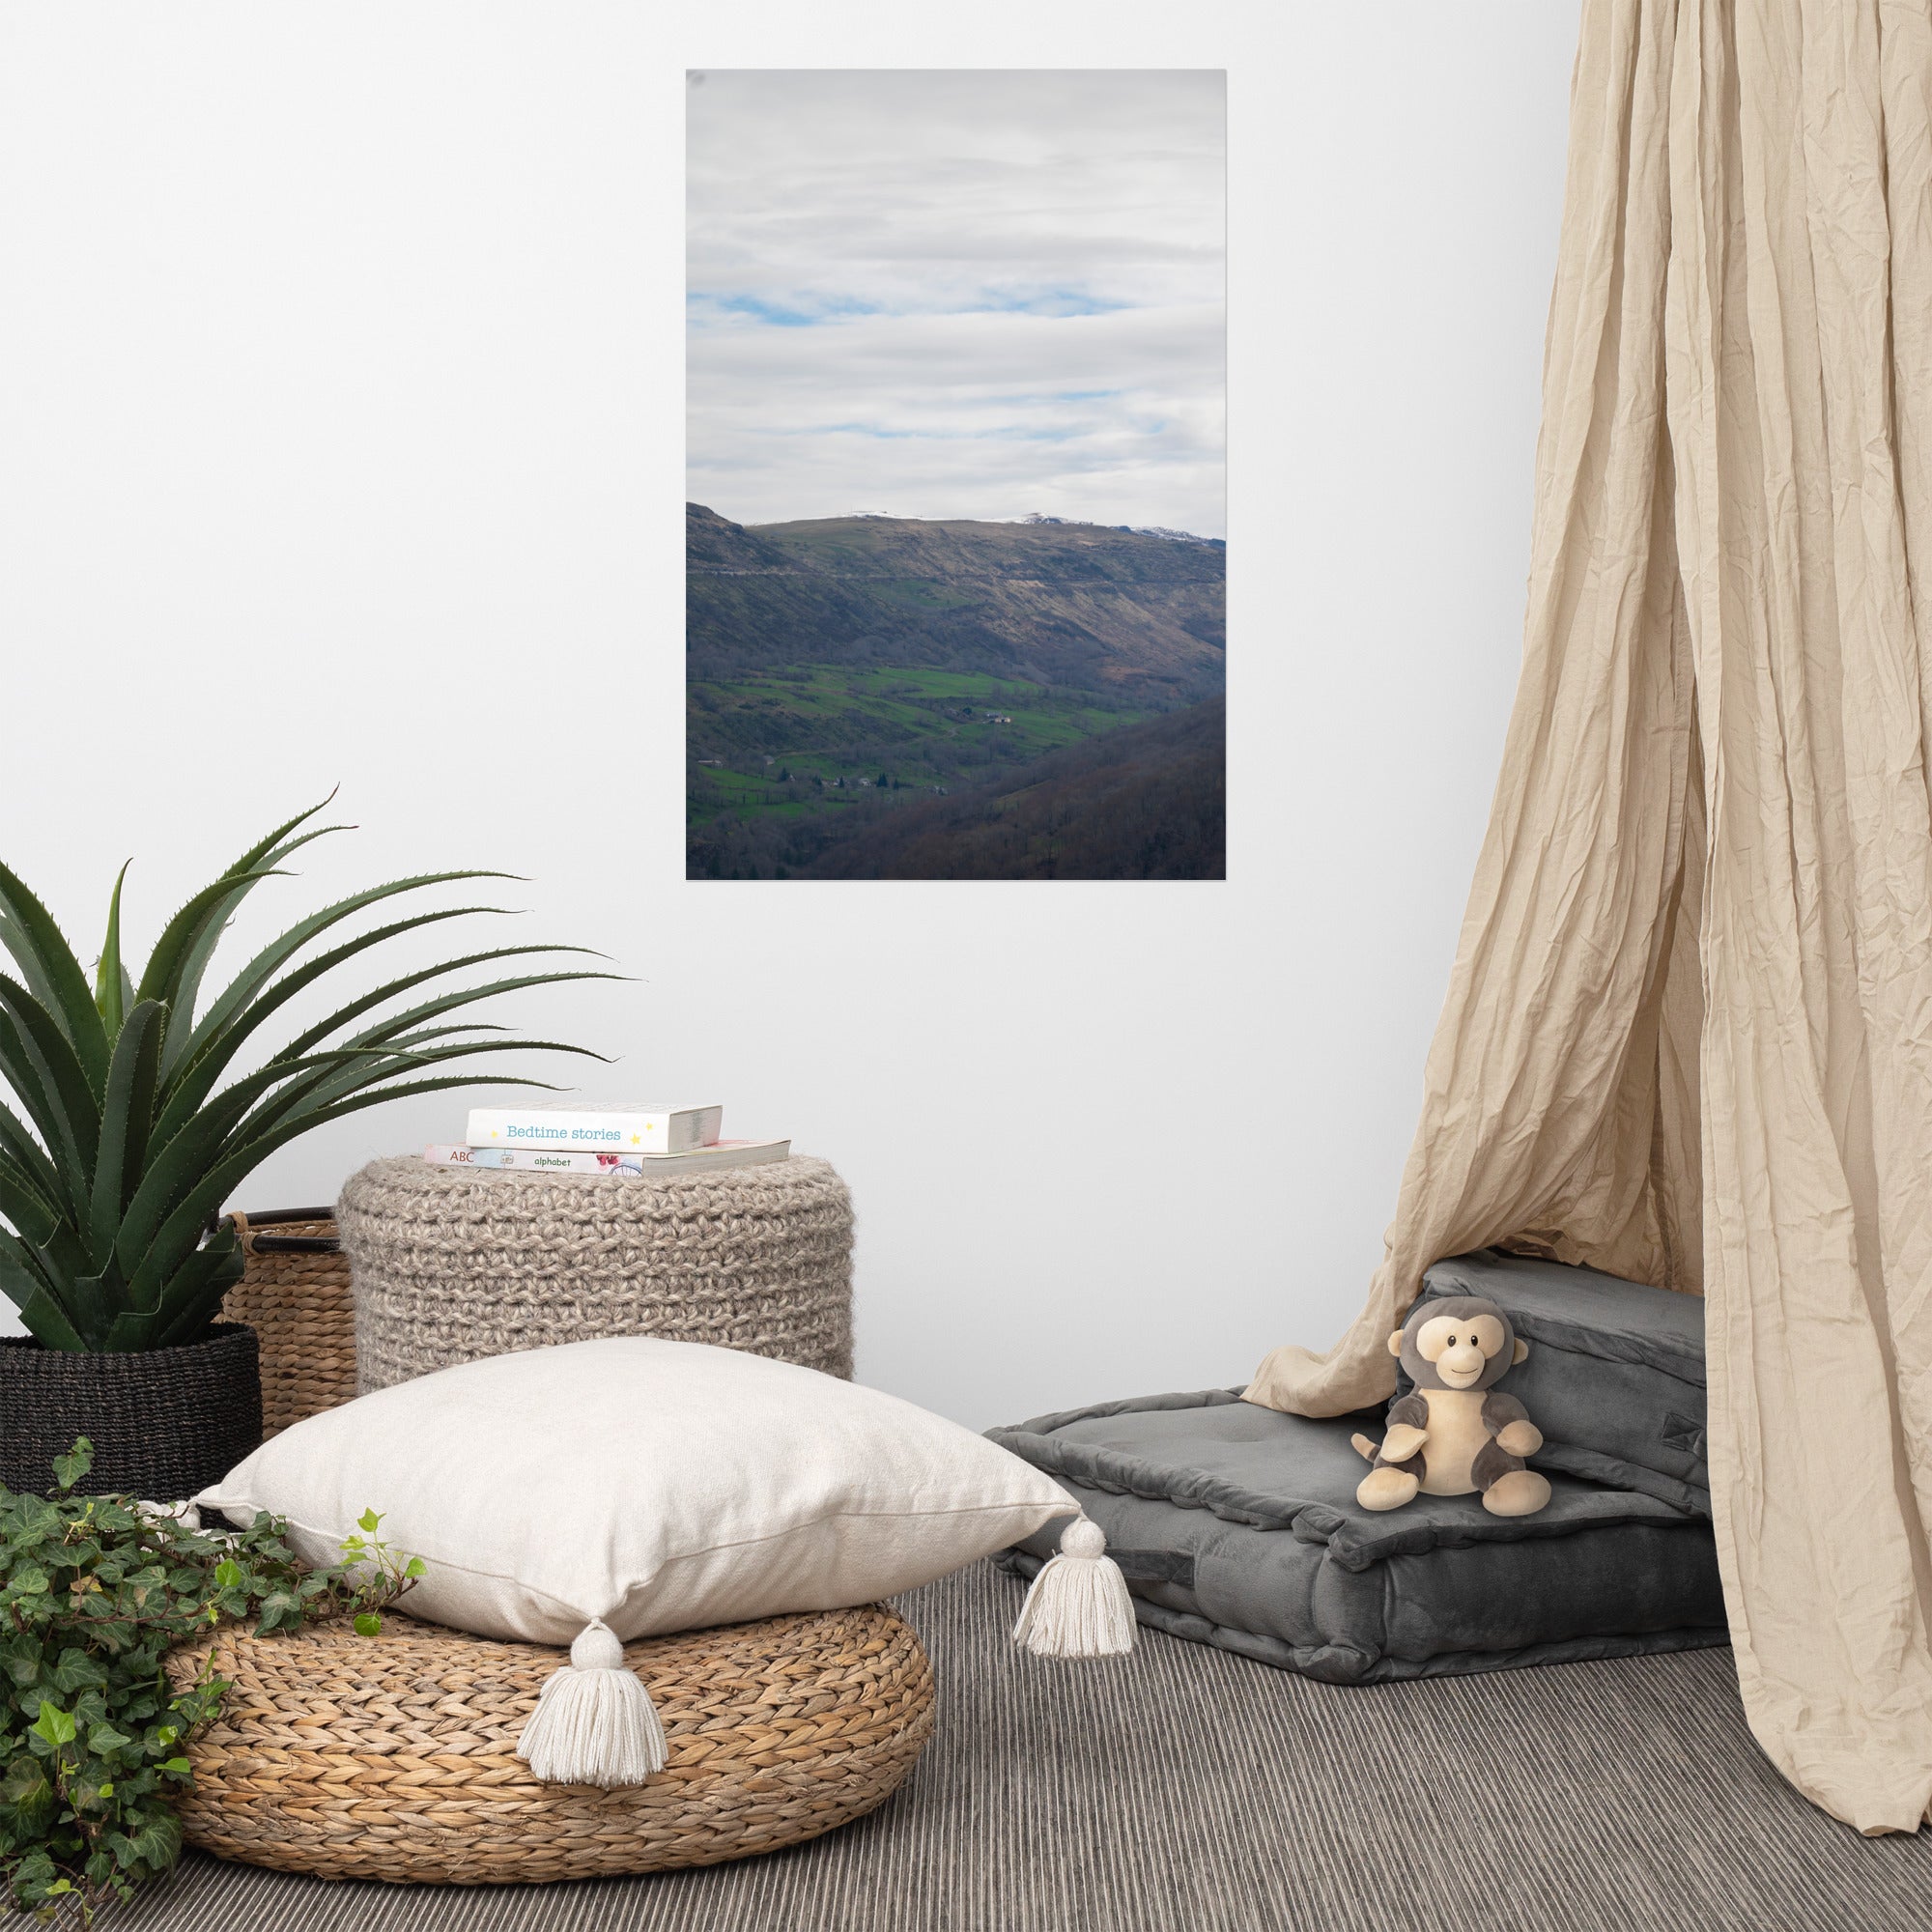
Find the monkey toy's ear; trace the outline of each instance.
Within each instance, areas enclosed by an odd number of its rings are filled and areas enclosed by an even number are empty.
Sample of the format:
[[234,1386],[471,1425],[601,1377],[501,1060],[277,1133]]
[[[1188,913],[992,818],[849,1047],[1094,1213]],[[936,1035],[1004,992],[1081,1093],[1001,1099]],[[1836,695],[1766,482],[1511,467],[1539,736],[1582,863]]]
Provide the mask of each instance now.
[[1388,1342],[1388,1351],[1394,1356],[1399,1357],[1402,1352],[1405,1331],[1399,1327],[1395,1332],[1390,1335]]
[[1525,1360],[1529,1352],[1528,1345],[1519,1338],[1515,1343],[1512,1360],[1512,1366],[1519,1364]]

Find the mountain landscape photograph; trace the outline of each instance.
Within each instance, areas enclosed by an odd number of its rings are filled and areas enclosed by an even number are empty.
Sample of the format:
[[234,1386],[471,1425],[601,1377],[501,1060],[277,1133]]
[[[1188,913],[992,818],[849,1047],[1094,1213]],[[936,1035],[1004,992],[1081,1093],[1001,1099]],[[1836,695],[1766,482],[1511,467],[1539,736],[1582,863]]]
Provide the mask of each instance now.
[[1205,71],[835,72],[710,72],[691,75],[687,599],[687,875],[694,879],[1218,879],[1225,876],[1225,633],[1222,75]]

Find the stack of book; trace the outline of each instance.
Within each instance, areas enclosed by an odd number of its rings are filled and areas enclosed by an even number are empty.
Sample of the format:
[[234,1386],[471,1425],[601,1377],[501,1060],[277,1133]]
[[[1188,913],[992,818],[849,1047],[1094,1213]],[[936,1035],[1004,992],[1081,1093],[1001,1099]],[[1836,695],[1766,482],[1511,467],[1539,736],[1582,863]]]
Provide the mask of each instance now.
[[696,1106],[626,1105],[593,1109],[479,1108],[469,1112],[466,1144],[430,1146],[423,1158],[435,1164],[600,1175],[643,1175],[731,1168],[781,1160],[789,1155],[789,1140],[735,1141],[721,1138],[723,1108],[716,1104]]

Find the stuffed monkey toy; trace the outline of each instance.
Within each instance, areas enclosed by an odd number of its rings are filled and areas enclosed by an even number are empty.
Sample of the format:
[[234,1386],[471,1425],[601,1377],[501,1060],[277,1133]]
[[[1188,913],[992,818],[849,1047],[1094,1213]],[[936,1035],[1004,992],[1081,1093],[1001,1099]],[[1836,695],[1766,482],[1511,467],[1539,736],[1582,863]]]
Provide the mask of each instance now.
[[1357,1433],[1352,1445],[1375,1465],[1357,1488],[1357,1502],[1378,1512],[1402,1507],[1419,1492],[1446,1495],[1481,1492],[1485,1509],[1499,1516],[1525,1516],[1543,1510],[1551,1492],[1546,1478],[1523,1463],[1545,1439],[1519,1400],[1492,1386],[1529,1352],[1500,1307],[1485,1297],[1455,1296],[1420,1301],[1387,1345],[1415,1387],[1387,1408],[1388,1431],[1379,1446]]

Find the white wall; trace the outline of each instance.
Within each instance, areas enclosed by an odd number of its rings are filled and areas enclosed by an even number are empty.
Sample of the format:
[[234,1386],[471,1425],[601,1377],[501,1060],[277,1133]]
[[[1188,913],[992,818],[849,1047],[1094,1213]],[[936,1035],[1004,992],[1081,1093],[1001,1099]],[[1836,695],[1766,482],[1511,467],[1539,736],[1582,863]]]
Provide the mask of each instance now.
[[[639,982],[525,999],[520,1022],[623,1056],[607,1090],[723,1096],[735,1130],[782,1133],[837,1161],[858,1199],[861,1375],[979,1426],[1097,1398],[1237,1381],[1279,1340],[1326,1344],[1356,1308],[1389,1215],[1518,662],[1542,331],[1554,251],[1575,7],[1570,0],[1369,0],[1176,7],[1168,0],[988,0],[950,10],[836,1],[668,10],[618,5],[0,6],[0,846],[93,957],[112,869],[127,855],[136,942],[259,831],[328,790],[361,829],[259,895],[275,916],[392,873],[474,863],[528,873],[529,930],[608,950]],[[1232,132],[1231,880],[1215,885],[687,884],[681,881],[680,126],[686,66],[1225,65]],[[324,1200],[360,1160],[451,1132],[463,1097],[364,1114],[278,1155],[237,1197],[252,1208]]]

